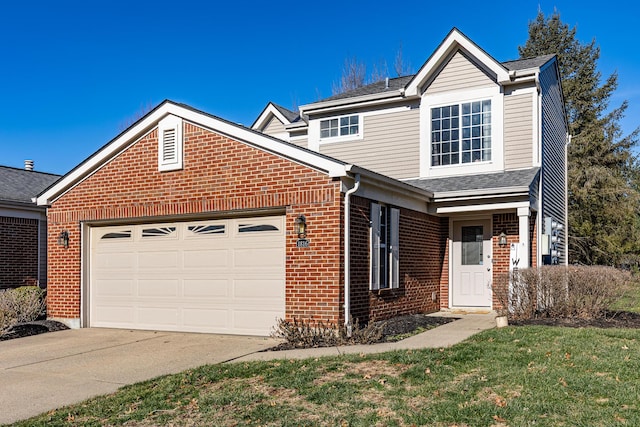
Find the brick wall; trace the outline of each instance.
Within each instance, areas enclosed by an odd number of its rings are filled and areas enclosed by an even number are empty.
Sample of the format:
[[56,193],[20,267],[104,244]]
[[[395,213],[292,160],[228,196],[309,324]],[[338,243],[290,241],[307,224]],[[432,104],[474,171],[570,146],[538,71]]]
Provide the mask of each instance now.
[[[79,318],[81,273],[80,240],[81,222],[111,219],[149,218],[153,221],[164,216],[213,212],[248,211],[259,208],[284,208],[286,212],[286,283],[287,317],[312,317],[338,322],[341,285],[340,264],[341,238],[340,215],[340,183],[322,173],[185,122],[184,127],[184,169],[179,171],[157,172],[157,131],[153,131],[139,140],[55,202],[48,211],[49,231],[48,307],[50,318]],[[293,222],[301,213],[307,217],[310,248],[297,248]],[[70,232],[70,244],[67,249],[56,244],[57,235],[64,229]]]
[[[446,229],[442,227],[441,219],[425,214],[402,208],[400,212],[400,248],[399,261],[400,285],[398,289],[389,289],[377,291],[369,291],[369,240],[370,208],[371,200],[354,196],[352,200],[351,216],[352,220],[351,231],[351,310],[352,316],[362,322],[385,319],[397,315],[433,312],[439,310],[439,290],[445,255]],[[433,292],[437,298],[432,299]]]
[[36,219],[29,219],[0,216],[0,288],[7,287],[15,287],[25,285],[36,285],[38,281],[38,233],[39,221]]

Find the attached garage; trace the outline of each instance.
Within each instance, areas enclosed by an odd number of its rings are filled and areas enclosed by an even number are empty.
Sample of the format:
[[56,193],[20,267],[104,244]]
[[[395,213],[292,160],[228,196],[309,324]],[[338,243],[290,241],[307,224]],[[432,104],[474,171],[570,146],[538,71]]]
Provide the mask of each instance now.
[[285,317],[285,229],[283,216],[222,219],[188,222],[153,223],[95,227],[90,228],[91,251],[89,266],[89,326],[140,329],[256,335],[268,335],[277,319]]

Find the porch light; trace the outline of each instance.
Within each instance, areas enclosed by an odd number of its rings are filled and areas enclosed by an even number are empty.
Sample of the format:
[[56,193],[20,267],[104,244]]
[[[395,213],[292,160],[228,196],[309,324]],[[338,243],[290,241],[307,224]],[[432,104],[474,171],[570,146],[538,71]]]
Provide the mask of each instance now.
[[69,233],[66,229],[60,232],[60,233],[57,240],[58,245],[63,246],[68,249],[69,243]]
[[507,236],[505,232],[503,231],[499,234],[498,245],[501,247],[505,247],[507,244]]
[[299,238],[305,238],[306,236],[306,229],[307,227],[306,218],[304,215],[300,215],[295,221],[295,228]]

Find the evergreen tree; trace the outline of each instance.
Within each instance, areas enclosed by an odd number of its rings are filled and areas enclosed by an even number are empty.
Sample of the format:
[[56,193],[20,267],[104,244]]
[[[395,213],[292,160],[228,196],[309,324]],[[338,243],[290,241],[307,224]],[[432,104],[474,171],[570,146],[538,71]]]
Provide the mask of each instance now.
[[628,106],[626,101],[616,108],[608,111],[610,98],[617,87],[617,74],[612,74],[601,84],[602,74],[596,69],[600,51],[594,40],[583,45],[576,37],[576,30],[561,21],[559,13],[555,10],[552,15],[547,17],[540,11],[535,20],[529,23],[529,37],[524,46],[518,48],[521,59],[547,54],[557,54],[561,75],[570,133],[573,137],[568,149],[569,223],[569,261],[573,263],[618,265],[623,264],[638,265],[640,243],[640,180],[640,169],[632,150],[638,143],[638,129],[628,136],[623,136],[619,122]]

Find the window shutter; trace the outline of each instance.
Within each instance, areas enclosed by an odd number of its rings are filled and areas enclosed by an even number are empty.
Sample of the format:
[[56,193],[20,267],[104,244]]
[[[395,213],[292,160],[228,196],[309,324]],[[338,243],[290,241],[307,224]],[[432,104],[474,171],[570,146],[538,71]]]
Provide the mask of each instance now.
[[380,214],[381,210],[379,204],[373,203],[371,205],[371,229],[370,234],[371,238],[370,259],[371,264],[370,275],[370,288],[377,291],[380,287],[380,276],[379,272],[380,264]]
[[393,208],[391,210],[390,233],[390,243],[391,247],[390,254],[390,278],[391,288],[398,288],[400,283],[399,268],[399,229],[400,213],[399,209]]

